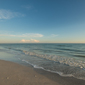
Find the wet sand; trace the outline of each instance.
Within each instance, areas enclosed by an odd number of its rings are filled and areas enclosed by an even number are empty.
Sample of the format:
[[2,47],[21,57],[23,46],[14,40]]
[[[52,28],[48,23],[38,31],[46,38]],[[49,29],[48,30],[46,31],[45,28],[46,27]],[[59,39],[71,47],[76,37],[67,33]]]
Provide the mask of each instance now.
[[7,61],[1,60],[0,61],[0,85],[85,85],[85,80],[82,80],[71,77],[62,77],[59,75],[55,73],[48,72],[40,69],[36,69],[32,68],[30,65],[22,66],[25,64],[23,63],[22,63],[23,65],[22,65],[15,63]]
[[38,69],[33,69],[40,74],[41,74],[52,80],[56,82],[60,85],[85,85],[85,80],[77,79],[73,77],[65,77],[61,76],[56,73],[53,73],[46,71]]

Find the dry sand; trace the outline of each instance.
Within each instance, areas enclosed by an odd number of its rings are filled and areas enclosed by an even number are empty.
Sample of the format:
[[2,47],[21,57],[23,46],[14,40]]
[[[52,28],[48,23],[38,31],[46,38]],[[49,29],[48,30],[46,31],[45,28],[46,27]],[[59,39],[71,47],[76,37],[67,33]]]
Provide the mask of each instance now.
[[56,82],[42,75],[37,73],[37,72],[33,70],[33,68],[28,67],[24,66],[14,63],[7,61],[0,60],[0,85],[61,85]]

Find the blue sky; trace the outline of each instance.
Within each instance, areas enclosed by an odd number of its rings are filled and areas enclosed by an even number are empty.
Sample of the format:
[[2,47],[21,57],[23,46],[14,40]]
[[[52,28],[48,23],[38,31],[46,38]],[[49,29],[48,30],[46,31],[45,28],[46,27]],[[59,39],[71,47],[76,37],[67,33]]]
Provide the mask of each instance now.
[[85,0],[1,0],[0,3],[0,43],[85,43]]

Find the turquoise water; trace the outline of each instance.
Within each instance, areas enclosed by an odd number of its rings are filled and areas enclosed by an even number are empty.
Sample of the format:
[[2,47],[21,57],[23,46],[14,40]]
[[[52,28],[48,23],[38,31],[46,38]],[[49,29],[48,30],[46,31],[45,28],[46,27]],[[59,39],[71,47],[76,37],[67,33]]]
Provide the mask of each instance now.
[[62,76],[70,76],[68,77],[72,76],[79,79],[84,79],[85,81],[85,44],[0,44],[0,55],[1,53],[0,59],[16,62],[16,61],[20,61],[25,63],[30,64],[35,68],[42,69],[56,73],[57,73]]

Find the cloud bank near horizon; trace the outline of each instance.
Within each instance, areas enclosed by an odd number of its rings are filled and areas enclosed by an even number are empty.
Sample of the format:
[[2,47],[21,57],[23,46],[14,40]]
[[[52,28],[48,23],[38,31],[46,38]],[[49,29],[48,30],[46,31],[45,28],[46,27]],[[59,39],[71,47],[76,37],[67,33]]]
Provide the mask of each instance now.
[[37,33],[27,33],[19,35],[6,34],[0,34],[0,36],[4,36],[15,37],[43,37],[44,35]]
[[22,39],[21,42],[26,43],[39,43],[41,41],[33,39],[29,40]]

